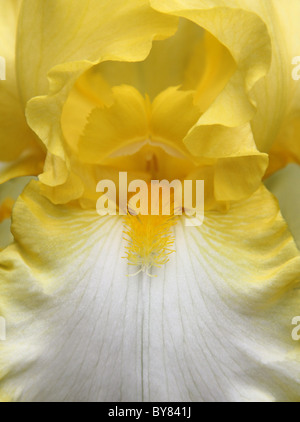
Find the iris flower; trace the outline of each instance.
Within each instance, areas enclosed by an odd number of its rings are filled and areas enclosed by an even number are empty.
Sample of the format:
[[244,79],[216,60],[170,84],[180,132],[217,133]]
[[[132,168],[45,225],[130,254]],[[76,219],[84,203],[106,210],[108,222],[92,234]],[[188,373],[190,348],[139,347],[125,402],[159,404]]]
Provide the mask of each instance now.
[[[292,79],[292,58],[299,54],[299,1],[291,0],[287,4],[274,0],[163,0],[25,0],[3,0],[1,4],[0,24],[1,56],[7,60],[6,81],[0,81],[1,183],[14,179],[3,186],[0,219],[8,217],[13,207],[11,229],[14,239],[0,254],[0,314],[6,321],[7,339],[0,343],[0,397],[2,401],[285,401],[300,400],[299,344],[292,339],[292,319],[299,314],[299,290],[300,256],[294,240],[281,213],[277,199],[264,187],[263,178],[272,175],[268,185],[279,194],[277,179],[284,180],[277,171],[293,161],[292,174],[299,174],[299,112],[300,84]],[[99,216],[96,210],[98,181],[105,179],[118,180],[119,171],[127,171],[129,180],[205,180],[205,217],[203,225],[188,227],[180,216],[170,220],[163,217]],[[27,176],[33,178],[20,196]],[[290,214],[291,205],[286,205],[286,214]]]

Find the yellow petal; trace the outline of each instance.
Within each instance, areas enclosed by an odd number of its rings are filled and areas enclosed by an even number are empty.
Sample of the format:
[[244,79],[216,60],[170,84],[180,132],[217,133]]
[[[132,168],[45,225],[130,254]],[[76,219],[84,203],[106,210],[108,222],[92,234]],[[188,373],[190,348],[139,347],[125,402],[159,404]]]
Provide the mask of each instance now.
[[10,217],[13,205],[15,201],[10,197],[7,197],[0,205],[0,223],[4,220]]
[[31,185],[15,205],[13,231],[17,241],[0,255],[0,313],[7,321],[7,340],[0,343],[1,395],[16,401],[258,401],[291,401],[300,399],[299,376],[299,345],[291,339],[292,319],[299,311],[299,285],[300,257],[272,196],[263,187],[245,202],[235,204],[227,213],[208,212],[201,228],[176,225],[176,250],[164,268],[157,270],[157,277],[150,280],[144,276],[129,279],[122,238],[122,223],[118,217],[100,218],[95,212],[54,205],[38,195],[37,186]]
[[199,107],[194,104],[195,91],[182,91],[175,87],[170,87],[158,95],[154,100],[151,109],[151,117],[150,124],[151,138],[154,140],[161,141],[170,146],[178,149],[179,152],[187,154],[188,152],[185,147],[183,140],[188,132],[195,124],[198,120],[201,114]]
[[[254,114],[254,110],[249,92],[259,79],[265,75],[269,67],[270,61],[270,41],[266,27],[262,20],[254,13],[234,7],[236,1],[230,2],[230,7],[224,3],[217,0],[196,2],[169,0],[162,2],[158,0],[151,0],[150,2],[155,9],[165,13],[187,18],[204,28],[208,31],[228,49],[236,63],[237,69],[233,76],[233,80],[229,82],[229,87],[220,100],[222,103],[222,107],[227,109],[228,114],[230,114],[231,106],[235,106],[232,115],[239,109],[237,118],[242,119],[244,124],[250,113]],[[225,60],[225,72],[227,66]],[[218,66],[223,66],[220,62]]]
[[0,184],[17,177],[29,176],[36,175],[40,174],[43,170],[44,162],[44,156],[43,152],[33,150],[24,152],[19,158],[11,162],[5,162],[0,163]]
[[274,174],[265,181],[267,188],[278,198],[281,211],[288,224],[289,227],[295,239],[298,248],[300,249],[300,197],[299,193],[300,173],[300,166],[296,164],[289,164],[286,168],[279,171]]
[[10,230],[11,222],[11,214],[15,201],[22,192],[24,188],[29,182],[33,178],[29,177],[19,177],[14,179],[0,185],[0,250],[5,248],[9,244],[13,241],[13,237]]
[[197,48],[192,57],[187,67],[185,74],[185,79],[183,84],[183,88],[188,89],[196,89],[195,101],[202,111],[205,112],[215,99],[222,91],[225,87],[228,81],[236,69],[236,64],[228,50],[214,37],[210,33],[206,31],[200,43],[198,43]]
[[111,107],[99,108],[92,111],[88,119],[88,122],[85,128],[84,133],[79,142],[79,155],[81,159],[88,162],[101,163],[106,158],[121,148],[137,142],[144,141],[148,138],[148,117],[145,100],[135,88],[124,85],[122,86],[113,88],[114,102]]
[[[15,72],[15,37],[17,30],[17,21],[19,12],[20,0],[2,0],[0,6],[0,37],[1,41],[0,48],[0,56],[5,59],[6,67],[6,80],[0,80],[0,129],[1,133],[0,142],[0,161],[5,161],[20,160],[20,155],[28,149],[34,149],[35,152],[39,152],[40,148],[34,135],[29,128],[26,122],[23,109],[20,101]],[[18,161],[13,164],[15,176],[22,176],[24,173],[24,165]],[[34,159],[32,164],[31,175],[34,170]],[[20,167],[18,170],[18,163],[20,163]]]
[[[299,126],[300,114],[300,81],[294,80],[293,75],[296,69],[295,58],[299,57],[300,45],[300,29],[299,25],[300,5],[298,0],[293,0],[286,2],[275,0],[262,1],[258,0],[231,0],[230,7],[256,13],[266,25],[270,36],[272,52],[271,66],[266,76],[255,85],[251,93],[252,98],[257,108],[257,112],[252,121],[252,128],[258,149],[264,152],[270,152],[270,165],[268,175],[290,162],[300,162],[299,140],[300,132]],[[261,45],[257,39],[257,49],[253,53],[253,59],[257,60],[257,54],[260,55],[259,50]],[[210,6],[225,6],[224,2],[211,2]],[[185,8],[187,2],[181,2],[180,7],[176,4],[176,9]],[[208,2],[202,2],[207,8]]]
[[61,122],[63,135],[71,148],[78,154],[78,141],[84,130],[89,115],[95,107],[111,106],[113,103],[113,96],[111,88],[99,72],[95,71],[97,67],[93,67],[82,75],[76,82],[67,99],[62,111]]
[[233,200],[239,200],[248,196],[256,190],[260,184],[268,164],[268,156],[257,151],[249,124],[233,128],[216,125],[206,126],[196,125],[185,138],[184,142],[188,150],[197,157],[217,160],[215,173],[214,186],[215,198],[222,201]]
[[[204,30],[198,26],[186,20],[182,19],[179,23],[178,29],[175,35],[163,41],[154,41],[150,54],[144,61],[136,63],[106,62],[100,65],[98,70],[103,76],[112,86],[117,85],[126,84],[131,85],[138,89],[142,94],[146,94],[150,97],[151,101],[160,93],[171,86],[177,86],[182,84],[186,77],[186,68],[188,64],[193,58],[198,50],[198,43],[202,46],[204,34]],[[203,67],[203,58],[200,51],[197,57],[199,66]],[[194,72],[198,76],[202,69],[196,71],[191,69],[191,73]],[[199,81],[197,80],[193,85],[187,88],[192,89]]]
[[[208,30],[215,37],[228,49],[236,64],[236,69],[225,86],[214,99],[203,88],[198,87],[200,100],[202,89],[204,97],[203,104],[207,101],[210,106],[187,135],[184,142],[188,150],[196,157],[211,158],[219,158],[217,165],[214,183],[215,192],[217,199],[225,201],[229,199],[238,200],[254,192],[258,187],[267,167],[268,159],[266,155],[258,152],[252,135],[249,123],[255,113],[255,108],[253,104],[251,90],[255,85],[267,72],[270,62],[270,41],[265,24],[257,15],[249,11],[227,6],[222,2],[216,1],[210,1],[194,2],[169,0],[162,2],[152,0],[151,4],[160,11],[189,19]],[[224,69],[233,71],[233,67],[225,60]],[[205,85],[205,75],[202,83]],[[237,178],[237,174],[244,175]]]
[[[118,60],[137,61],[143,59],[148,54],[153,39],[161,39],[171,35],[176,29],[176,20],[162,15],[152,10],[146,0],[134,0],[128,3],[118,0],[113,0],[106,2],[95,0],[90,1],[82,0],[57,0],[53,3],[46,3],[42,0],[29,0],[23,3],[19,21],[17,50],[18,66],[17,70],[19,83],[24,101],[37,95],[48,94],[47,74],[53,67],[68,62]],[[73,71],[70,65],[68,70]]]
[[43,183],[40,188],[40,192],[49,198],[54,204],[62,203],[66,203],[79,198],[83,192],[83,186],[82,182],[78,176],[68,168],[65,162],[57,156],[48,153],[46,159],[44,169],[44,173],[39,176],[39,180]]
[[18,27],[17,54],[17,71],[19,86],[24,104],[32,98],[27,105],[27,120],[30,126],[44,143],[51,154],[60,157],[63,161],[67,161],[64,139],[61,126],[61,117],[63,106],[73,85],[83,73],[97,63],[109,60],[139,61],[144,59],[148,54],[154,39],[164,39],[173,34],[177,27],[177,19],[163,15],[153,10],[146,0],[135,0],[128,3],[118,0],[106,2],[95,0],[57,0],[51,3],[40,0],[30,0],[23,2]]
[[[290,129],[291,123],[300,120],[300,85],[298,81],[293,80],[292,75],[293,70],[296,66],[292,64],[293,57],[299,56],[300,46],[300,28],[299,24],[300,4],[298,0],[292,0],[284,3],[277,0],[271,0],[262,2],[258,0],[241,0],[237,2],[238,6],[255,12],[266,22],[272,43],[272,61],[270,70],[265,78],[260,81],[254,89],[254,97],[258,110],[252,125],[256,143],[260,150],[268,152],[272,146],[274,142],[281,142],[282,149],[277,153],[285,155],[284,148],[292,153],[298,148],[300,132],[298,128],[294,127],[297,133]],[[299,153],[296,160],[300,159]]]
[[224,87],[235,68],[235,62],[226,47],[210,34],[192,22],[181,18],[177,33],[167,40],[154,42],[150,54],[143,62],[135,63],[109,62],[101,64],[98,68],[99,73],[112,85],[128,84],[137,88],[141,93],[149,95],[151,100],[169,87],[182,85],[186,90],[197,89],[196,99],[201,102],[202,111],[205,110]]
[[[83,162],[109,165],[126,170],[150,172],[150,157],[154,150],[157,161],[152,173],[153,178],[185,178],[195,171],[197,166],[214,166],[212,186],[208,200],[226,201],[239,200],[252,194],[258,187],[265,172],[268,162],[267,155],[257,151],[249,124],[238,126],[244,120],[239,116],[231,117],[225,122],[226,111],[220,113],[217,99],[208,112],[201,116],[201,107],[194,103],[195,91],[183,91],[174,86],[159,94],[151,104],[139,94],[135,88],[127,86],[113,88],[113,105],[95,108],[89,116],[87,125],[79,142],[78,155]],[[45,184],[44,174],[39,179]],[[216,124],[209,121],[208,113]],[[62,171],[57,170],[53,172],[62,175]],[[50,179],[46,184],[51,185]]]
[[176,29],[176,20],[162,15],[152,10],[145,0],[135,0],[126,4],[119,0],[113,0],[109,2],[73,0],[58,0],[50,4],[40,0],[29,0],[24,3],[20,14],[17,49],[18,64],[17,71],[19,84],[24,102],[35,96],[49,93],[47,77],[48,74],[50,86],[50,95],[33,100],[27,108],[27,118],[30,125],[36,132],[47,146],[50,152],[64,159],[64,153],[60,120],[63,105],[73,84],[83,71],[100,61],[111,60],[122,60],[135,61],[144,59],[149,52],[152,40],[170,36]]
[[269,152],[270,160],[270,164],[268,168],[266,176],[270,175],[290,163],[300,163],[300,112],[299,110],[299,114],[294,113],[288,118],[286,118],[284,125]]

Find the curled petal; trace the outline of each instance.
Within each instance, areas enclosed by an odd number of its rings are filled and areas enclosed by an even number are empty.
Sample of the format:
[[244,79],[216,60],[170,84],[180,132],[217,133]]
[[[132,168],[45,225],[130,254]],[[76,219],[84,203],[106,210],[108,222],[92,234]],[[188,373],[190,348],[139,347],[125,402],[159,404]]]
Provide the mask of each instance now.
[[0,50],[0,56],[3,61],[5,70],[5,80],[0,80],[0,129],[1,133],[0,140],[0,161],[7,162],[7,166],[1,166],[0,173],[0,183],[15,177],[27,175],[36,175],[41,170],[40,163],[44,156],[43,150],[36,137],[27,124],[20,98],[17,84],[15,68],[15,47],[17,27],[17,23],[21,1],[17,0],[3,0],[0,5],[0,37],[1,41]]
[[99,62],[110,60],[119,60],[136,61],[144,59],[149,52],[153,39],[161,39],[169,36],[175,32],[177,25],[176,19],[159,14],[149,7],[147,0],[135,0],[128,3],[118,0],[107,1],[87,0],[56,0],[50,3],[39,0],[24,1],[20,14],[17,47],[18,60],[17,72],[20,89],[24,103],[34,97],[44,95],[31,100],[27,108],[27,118],[31,127],[43,141],[51,153],[65,159],[60,121],[63,105],[73,84],[83,72]]

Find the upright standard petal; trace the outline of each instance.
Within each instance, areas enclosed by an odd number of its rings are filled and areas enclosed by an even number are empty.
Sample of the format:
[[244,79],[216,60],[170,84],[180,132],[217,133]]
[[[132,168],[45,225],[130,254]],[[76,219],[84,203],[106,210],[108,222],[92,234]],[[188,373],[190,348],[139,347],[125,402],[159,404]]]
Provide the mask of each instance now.
[[[245,124],[253,118],[255,110],[251,91],[256,84],[268,71],[271,58],[271,45],[266,25],[255,13],[231,6],[233,2],[213,1],[190,2],[183,0],[169,0],[162,2],[155,0],[151,0],[152,7],[167,14],[171,14],[188,19],[209,31],[215,38],[227,48],[236,64],[236,68],[228,82],[199,121],[199,126],[221,125],[227,127],[237,127]],[[224,63],[224,71],[228,70],[228,64],[225,58]]]
[[[253,119],[255,112],[255,105],[252,93],[253,88],[269,69],[271,57],[271,44],[266,25],[255,12],[236,7],[235,2],[211,1],[191,2],[183,0],[169,0],[162,2],[151,0],[151,4],[156,10],[188,19],[209,31],[213,36],[227,48],[235,62],[236,68],[230,67],[225,59],[224,69],[231,69],[232,74],[227,83],[218,93],[212,102],[208,93],[204,90],[204,99],[200,99],[203,88],[200,82],[199,92],[196,97],[200,104],[208,101],[209,107],[202,115],[184,139],[184,143],[191,153],[198,157],[211,158],[215,156],[222,158],[218,161],[215,182],[215,189],[216,197],[220,200],[234,199],[239,200],[249,195],[257,189],[268,164],[268,156],[259,154],[256,148],[249,122]],[[245,173],[241,185],[237,186],[237,174]]]
[[[299,24],[300,12],[300,3],[296,0],[285,2],[278,0],[237,0],[239,7],[246,8],[253,11],[259,15],[267,25],[272,43],[272,61],[270,70],[266,76],[258,83],[253,92],[257,108],[257,113],[254,118],[252,124],[254,134],[257,145],[260,150],[268,152],[271,150],[271,166],[272,172],[281,167],[290,161],[300,162],[299,138],[300,134],[299,124],[300,116],[300,82],[293,78],[295,65],[294,59],[300,55],[300,28]],[[287,158],[280,163],[280,156]],[[273,165],[272,154],[275,158]]]
[[0,5],[0,38],[1,42],[0,47],[1,64],[4,63],[5,69],[5,79],[0,81],[0,161],[11,162],[7,167],[3,166],[0,171],[0,184],[11,178],[24,175],[35,174],[42,170],[41,161],[44,155],[43,150],[36,138],[34,134],[27,125],[23,108],[21,104],[16,78],[15,65],[15,46],[17,27],[17,22],[21,1],[17,0],[3,0]]
[[[299,24],[300,10],[300,4],[298,0],[293,0],[286,2],[279,0],[232,0],[228,1],[218,0],[213,1],[189,2],[185,0],[170,0],[162,3],[156,0],[150,0],[156,9],[169,13],[174,13],[181,16],[188,11],[189,17],[193,19],[192,15],[196,16],[198,10],[209,9],[211,14],[214,8],[230,8],[236,13],[249,12],[253,13],[265,23],[270,37],[271,45],[271,65],[268,73],[255,84],[251,92],[251,97],[257,109],[252,121],[252,128],[258,149],[264,152],[270,152],[270,163],[268,175],[290,162],[300,162],[299,138],[300,134],[299,124],[300,116],[300,86],[297,69],[299,64],[300,48],[300,28]],[[256,51],[247,57],[253,59],[260,55],[259,50],[262,45],[262,36],[257,42]],[[236,31],[230,30],[228,35],[235,37]],[[250,53],[249,48],[245,47],[244,54]],[[239,39],[239,45],[243,44]]]
[[19,18],[17,45],[17,74],[21,93],[24,103],[33,97],[48,94],[44,97],[35,98],[29,104],[27,110],[27,118],[31,127],[39,136],[46,145],[51,153],[64,158],[63,141],[60,124],[61,113],[63,105],[72,86],[81,73],[97,63],[108,60],[119,60],[136,61],[144,59],[150,51],[153,39],[160,39],[170,36],[177,30],[177,20],[171,17],[167,17],[151,9],[146,0],[136,0],[129,2],[118,0],[101,1],[93,0],[55,0],[50,3],[42,0],[30,0],[23,3]]
[[[205,33],[203,29],[189,21],[183,19],[179,21],[178,29],[173,36],[165,40],[154,41],[149,55],[143,62],[105,62],[99,66],[98,70],[112,86],[116,85],[127,84],[131,85],[138,89],[142,94],[147,94],[152,101],[160,92],[172,86],[177,86],[182,84],[185,79],[188,64],[192,61],[195,54],[197,55],[198,65],[203,67],[204,59],[201,54],[196,54],[199,46],[203,44]],[[195,73],[200,74],[202,69]]]

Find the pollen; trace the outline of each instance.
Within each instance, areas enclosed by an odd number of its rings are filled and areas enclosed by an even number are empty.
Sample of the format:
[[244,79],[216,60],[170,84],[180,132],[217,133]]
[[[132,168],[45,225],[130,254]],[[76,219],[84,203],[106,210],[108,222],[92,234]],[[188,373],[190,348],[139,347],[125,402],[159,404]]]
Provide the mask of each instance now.
[[124,237],[127,242],[125,259],[126,257],[129,265],[137,266],[138,271],[130,276],[138,275],[142,271],[152,278],[151,269],[154,267],[161,267],[169,261],[169,255],[176,251],[173,248],[174,244],[173,227],[176,223],[176,216],[172,215],[129,215],[124,217],[125,220]]

